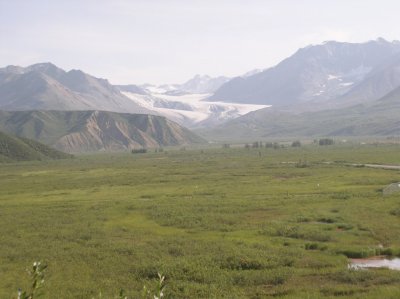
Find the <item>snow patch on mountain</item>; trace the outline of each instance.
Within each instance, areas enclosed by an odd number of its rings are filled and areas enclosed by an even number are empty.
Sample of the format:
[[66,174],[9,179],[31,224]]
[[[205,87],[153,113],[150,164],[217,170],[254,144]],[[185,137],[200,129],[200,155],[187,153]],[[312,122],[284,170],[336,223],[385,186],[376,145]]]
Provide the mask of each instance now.
[[340,76],[329,74],[328,76],[328,80],[337,80],[341,81],[342,80]]
[[341,83],[338,85],[345,87],[350,86],[354,84],[354,82],[347,82],[345,83]]

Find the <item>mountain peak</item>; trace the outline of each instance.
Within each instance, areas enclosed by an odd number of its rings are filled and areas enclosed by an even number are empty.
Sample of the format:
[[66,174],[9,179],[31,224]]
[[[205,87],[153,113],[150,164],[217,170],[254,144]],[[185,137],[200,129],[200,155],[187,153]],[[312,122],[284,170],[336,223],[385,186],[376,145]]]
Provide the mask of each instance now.
[[378,37],[376,40],[376,42],[381,43],[391,43],[385,39],[381,37]]
[[40,63],[34,64],[25,68],[26,73],[27,72],[37,72],[45,74],[53,78],[57,78],[63,75],[65,72],[64,70],[49,62],[43,62],[45,63]]
[[61,69],[57,67],[57,66],[50,62],[42,62],[44,63],[39,63],[31,65],[28,67],[27,68],[31,70],[42,71],[50,69],[54,69],[61,70]]
[[86,75],[83,71],[79,70],[73,69],[69,71],[68,70],[67,74],[69,77],[73,77],[78,80],[86,80],[87,78],[87,73]]
[[24,72],[24,68],[19,66],[11,65],[9,65],[4,68],[0,69],[0,71],[9,73],[22,74]]

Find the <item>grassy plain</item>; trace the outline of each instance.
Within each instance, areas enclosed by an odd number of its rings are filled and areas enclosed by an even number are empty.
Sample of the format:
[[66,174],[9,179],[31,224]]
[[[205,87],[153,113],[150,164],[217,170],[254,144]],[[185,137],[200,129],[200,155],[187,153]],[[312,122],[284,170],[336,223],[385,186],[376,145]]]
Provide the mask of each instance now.
[[358,271],[347,269],[348,257],[368,256],[382,253],[396,255],[400,253],[400,194],[382,197],[381,189],[389,183],[400,181],[400,171],[346,166],[342,162],[361,163],[400,164],[399,146],[392,145],[338,146],[273,149],[215,149],[175,151],[156,153],[81,156],[71,160],[28,162],[0,165],[0,298],[15,298],[18,287],[27,288],[25,270],[33,261],[40,260],[48,265],[46,284],[42,298],[98,298],[101,291],[103,298],[113,298],[122,287],[133,298],[138,297],[144,285],[152,285],[161,271],[166,277],[166,298],[263,298],[271,296],[282,298],[400,298],[400,272],[385,269]]

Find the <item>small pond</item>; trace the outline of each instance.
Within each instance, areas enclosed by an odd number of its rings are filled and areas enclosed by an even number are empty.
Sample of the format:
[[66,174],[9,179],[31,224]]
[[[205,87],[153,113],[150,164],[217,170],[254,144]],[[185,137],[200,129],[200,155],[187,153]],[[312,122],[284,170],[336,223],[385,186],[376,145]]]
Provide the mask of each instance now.
[[351,259],[349,264],[348,267],[350,269],[359,269],[378,268],[388,268],[394,270],[400,270],[400,258],[389,259],[383,258],[371,258],[369,259]]

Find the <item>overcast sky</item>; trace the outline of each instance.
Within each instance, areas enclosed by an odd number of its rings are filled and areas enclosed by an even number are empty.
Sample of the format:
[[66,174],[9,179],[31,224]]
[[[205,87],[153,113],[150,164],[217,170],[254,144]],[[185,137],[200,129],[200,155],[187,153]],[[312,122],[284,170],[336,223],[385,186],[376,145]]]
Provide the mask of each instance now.
[[113,84],[142,83],[180,83],[197,74],[236,76],[256,68],[264,68],[272,66],[304,46],[330,40],[361,42],[382,37],[388,40],[400,39],[400,1],[394,0],[215,0],[67,0],[0,0],[0,67],[12,64],[24,66],[40,62],[51,62],[66,70],[80,69],[97,77],[108,78]]

